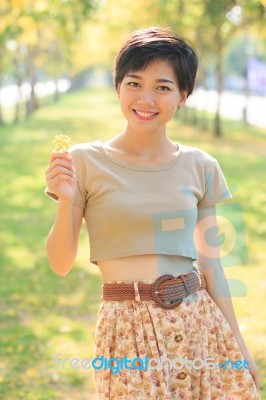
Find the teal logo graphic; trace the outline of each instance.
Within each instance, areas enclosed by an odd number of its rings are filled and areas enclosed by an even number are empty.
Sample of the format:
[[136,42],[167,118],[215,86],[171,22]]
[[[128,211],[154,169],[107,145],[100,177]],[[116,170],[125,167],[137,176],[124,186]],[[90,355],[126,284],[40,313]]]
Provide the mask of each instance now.
[[[189,257],[196,260],[199,254],[203,260],[205,259],[208,266],[213,265],[213,273],[215,286],[214,288],[219,296],[225,297],[229,296],[238,297],[243,297],[247,295],[247,287],[245,283],[236,279],[224,279],[221,265],[224,268],[234,267],[248,263],[248,255],[244,222],[242,206],[238,203],[218,204],[214,207],[204,208],[208,211],[201,212],[201,218],[198,217],[200,211],[198,210],[196,200],[194,208],[164,212],[160,212],[153,214],[153,218],[154,238],[157,251],[157,254],[177,254]],[[212,199],[213,181],[213,174],[206,174],[206,197]],[[194,244],[194,233],[199,227],[203,233],[203,242]],[[191,198],[196,198],[187,186],[181,191]],[[220,193],[216,200],[216,202],[228,197],[228,189],[224,193]],[[158,256],[160,273],[164,274],[165,267]],[[219,261],[217,258],[217,246],[220,250],[220,256]],[[212,224],[216,216],[217,225]],[[231,191],[236,189],[236,184]],[[221,284],[222,281],[228,284]]]
[[199,370],[201,369],[212,370],[216,368],[222,368],[225,370],[230,368],[233,370],[249,369],[248,364],[250,363],[245,360],[246,359],[233,361],[229,359],[222,363],[215,362],[214,358],[210,357],[203,359],[199,358],[191,359],[177,357],[173,359],[169,359],[168,357],[150,358],[146,355],[143,357],[136,357],[132,359],[126,355],[117,359],[116,357],[108,358],[102,356],[92,359],[88,358],[70,357],[64,358],[62,359],[58,357],[62,354],[56,354],[54,357],[54,368],[58,370],[58,365],[63,369],[65,369],[65,365],[75,370],[89,370],[91,367],[96,370],[106,369],[110,369],[112,374],[116,375],[120,371],[124,369],[131,370],[133,369],[138,370],[162,370],[167,365],[169,369],[182,370],[184,367],[190,370],[192,369]]

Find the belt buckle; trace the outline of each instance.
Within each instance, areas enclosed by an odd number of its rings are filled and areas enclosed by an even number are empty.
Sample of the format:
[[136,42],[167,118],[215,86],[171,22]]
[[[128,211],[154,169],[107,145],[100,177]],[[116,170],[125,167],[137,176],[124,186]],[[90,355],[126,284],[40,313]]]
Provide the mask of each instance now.
[[164,303],[160,297],[159,296],[159,288],[162,283],[168,280],[171,280],[176,278],[172,275],[170,274],[166,274],[161,276],[160,276],[153,282],[151,290],[152,297],[156,304],[165,309],[171,309],[177,307],[182,302],[182,298],[174,301],[172,301],[169,303]]

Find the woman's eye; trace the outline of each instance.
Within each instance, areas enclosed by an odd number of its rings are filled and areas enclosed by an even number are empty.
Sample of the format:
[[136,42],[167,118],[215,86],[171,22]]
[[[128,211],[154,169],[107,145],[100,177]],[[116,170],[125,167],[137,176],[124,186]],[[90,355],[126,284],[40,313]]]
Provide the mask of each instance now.
[[160,86],[158,87],[159,91],[170,91],[170,88],[166,86]]
[[135,88],[139,86],[139,83],[135,82],[130,82],[127,84],[131,87],[134,87]]

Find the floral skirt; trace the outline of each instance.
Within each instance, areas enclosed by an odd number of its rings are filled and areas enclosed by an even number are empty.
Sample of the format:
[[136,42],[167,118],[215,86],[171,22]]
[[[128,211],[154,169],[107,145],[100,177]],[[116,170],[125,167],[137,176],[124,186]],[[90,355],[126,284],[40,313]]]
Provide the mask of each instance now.
[[[100,400],[236,400],[259,400],[260,398],[249,370],[241,353],[236,340],[227,321],[206,290],[200,290],[185,298],[177,308],[171,309],[162,309],[153,300],[145,301],[128,300],[124,301],[103,301],[99,309],[95,337],[94,357],[98,359],[94,367],[94,379]],[[153,282],[146,280],[142,282],[148,283]]]

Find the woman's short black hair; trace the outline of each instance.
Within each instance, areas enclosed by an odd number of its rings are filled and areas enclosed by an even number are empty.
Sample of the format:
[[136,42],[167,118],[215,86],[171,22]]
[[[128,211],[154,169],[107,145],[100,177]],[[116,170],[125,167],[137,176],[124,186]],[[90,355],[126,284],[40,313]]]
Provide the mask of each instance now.
[[168,61],[174,70],[180,91],[187,91],[188,95],[192,93],[194,86],[198,63],[198,57],[196,52],[192,46],[185,40],[181,37],[167,28],[155,27],[152,27],[138,30],[132,33],[122,47],[116,58],[114,70],[114,82],[116,89],[128,72],[144,70],[151,62],[158,60]]

